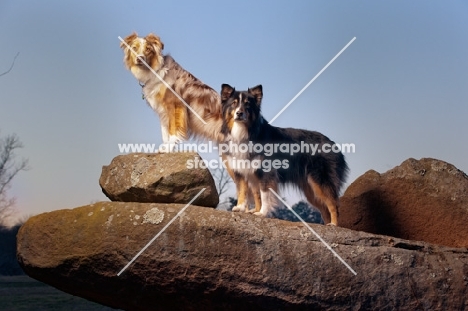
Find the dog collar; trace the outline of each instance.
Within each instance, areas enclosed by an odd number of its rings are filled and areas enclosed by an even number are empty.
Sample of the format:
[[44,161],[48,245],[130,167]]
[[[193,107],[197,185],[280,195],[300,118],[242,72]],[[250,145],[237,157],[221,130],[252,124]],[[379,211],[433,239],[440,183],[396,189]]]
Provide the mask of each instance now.
[[146,84],[142,84],[140,81],[138,82],[142,89],[142,100],[145,100],[145,97],[143,89],[144,89],[145,85]]

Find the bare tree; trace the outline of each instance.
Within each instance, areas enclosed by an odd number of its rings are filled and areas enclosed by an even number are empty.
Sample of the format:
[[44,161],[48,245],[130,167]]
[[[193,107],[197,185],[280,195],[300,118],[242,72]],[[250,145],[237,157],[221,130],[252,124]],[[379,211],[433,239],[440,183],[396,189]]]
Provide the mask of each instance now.
[[226,193],[229,188],[229,185],[233,182],[226,170],[227,169],[221,168],[216,168],[218,169],[213,169],[211,172],[215,181],[216,188],[220,197],[225,193]]
[[8,135],[4,138],[0,138],[0,225],[4,225],[7,220],[14,212],[13,207],[15,203],[15,198],[9,198],[6,192],[10,189],[13,178],[21,171],[28,169],[28,162],[25,158],[18,162],[14,160],[16,159],[15,150],[23,147],[23,146],[18,137],[14,134]]
[[19,55],[19,51],[15,56],[11,65],[9,69],[6,71],[0,74],[0,77],[9,73],[12,69],[15,63],[16,59]]
[[[218,194],[221,200],[222,195],[226,193],[229,189],[231,183],[233,183],[232,179],[231,178],[225,168],[219,168],[215,169],[210,170],[213,177]],[[218,207],[222,207],[228,203],[228,199],[223,200],[225,201],[221,201],[218,205]]]

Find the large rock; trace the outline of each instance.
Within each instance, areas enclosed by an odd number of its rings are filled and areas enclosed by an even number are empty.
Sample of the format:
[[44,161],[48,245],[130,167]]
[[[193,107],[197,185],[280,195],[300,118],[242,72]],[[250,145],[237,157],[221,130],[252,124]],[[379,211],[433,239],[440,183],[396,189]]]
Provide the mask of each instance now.
[[187,165],[189,161],[195,161],[201,157],[196,153],[188,152],[177,152],[175,153],[132,153],[115,157],[108,166],[103,166],[99,182],[103,192],[111,201],[150,203],[154,202],[163,203],[174,203],[187,204],[203,188],[207,188],[192,204],[209,207],[217,207],[219,199],[213,179],[208,169],[193,165],[193,169]]
[[408,159],[400,165],[382,174],[372,170],[367,172],[356,180],[350,185],[341,199],[339,225],[348,228],[378,234],[383,234],[406,239],[417,240],[454,247],[468,247],[468,176],[451,164],[436,159],[424,158],[420,160]]
[[263,218],[243,213],[233,213],[191,206],[164,231],[121,275],[117,275],[129,262],[181,209],[184,205],[103,202],[70,210],[56,211],[32,217],[21,228],[18,235],[18,259],[26,273],[35,278],[69,293],[113,307],[129,310],[419,310],[462,310],[468,307],[468,250],[448,248],[349,230],[343,228],[310,224],[312,228],[358,273],[355,277],[303,224]]

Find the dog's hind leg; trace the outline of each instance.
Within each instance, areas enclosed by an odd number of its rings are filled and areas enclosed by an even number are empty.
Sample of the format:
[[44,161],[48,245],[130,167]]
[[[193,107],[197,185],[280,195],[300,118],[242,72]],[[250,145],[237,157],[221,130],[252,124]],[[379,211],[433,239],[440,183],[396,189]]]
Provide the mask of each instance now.
[[338,226],[338,211],[339,201],[328,187],[320,185],[316,182],[309,176],[307,180],[307,188],[303,189],[306,197],[310,204],[318,208],[320,211],[325,224],[333,225]]

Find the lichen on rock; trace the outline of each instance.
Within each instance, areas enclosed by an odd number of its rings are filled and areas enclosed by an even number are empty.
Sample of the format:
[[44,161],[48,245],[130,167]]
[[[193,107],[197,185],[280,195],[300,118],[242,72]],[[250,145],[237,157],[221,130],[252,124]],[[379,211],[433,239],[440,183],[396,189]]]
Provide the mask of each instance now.
[[162,222],[164,218],[164,212],[155,207],[149,210],[144,214],[143,219],[143,224],[145,223],[158,224]]

